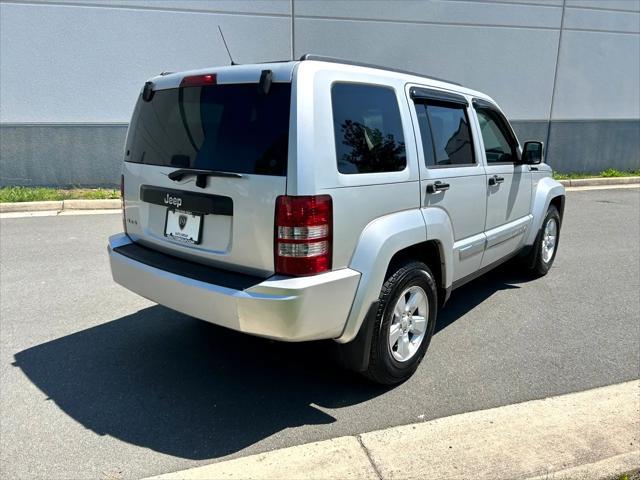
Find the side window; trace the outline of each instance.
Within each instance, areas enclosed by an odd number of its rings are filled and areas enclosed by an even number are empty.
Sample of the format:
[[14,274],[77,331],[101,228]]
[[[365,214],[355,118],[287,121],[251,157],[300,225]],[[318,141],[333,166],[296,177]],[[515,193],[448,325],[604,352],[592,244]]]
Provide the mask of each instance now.
[[422,139],[426,167],[433,167],[453,165],[471,165],[475,164],[471,133],[468,119],[465,107],[461,105],[434,103],[417,103],[415,106]]
[[503,121],[497,113],[489,109],[476,109],[484,145],[487,163],[494,163],[515,162],[517,158],[517,151],[516,147],[504,125]]
[[406,166],[405,144],[400,114],[395,91],[387,87],[345,83],[335,83],[331,91],[337,165],[340,173],[349,174],[403,171]]

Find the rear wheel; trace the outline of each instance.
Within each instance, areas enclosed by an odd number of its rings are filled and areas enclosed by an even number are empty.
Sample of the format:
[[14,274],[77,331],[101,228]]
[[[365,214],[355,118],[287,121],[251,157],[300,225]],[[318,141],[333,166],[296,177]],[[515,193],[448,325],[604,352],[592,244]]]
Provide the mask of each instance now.
[[404,381],[414,373],[425,354],[434,332],[437,310],[437,292],[436,283],[430,269],[422,262],[411,262],[397,269],[385,282],[381,291],[372,340],[368,368],[363,374],[374,381],[384,384],[394,384]]
[[561,222],[559,213],[556,207],[551,205],[548,210],[535,242],[529,255],[527,263],[532,274],[536,276],[542,276],[546,275],[553,264],[557,251],[560,234],[560,230]]

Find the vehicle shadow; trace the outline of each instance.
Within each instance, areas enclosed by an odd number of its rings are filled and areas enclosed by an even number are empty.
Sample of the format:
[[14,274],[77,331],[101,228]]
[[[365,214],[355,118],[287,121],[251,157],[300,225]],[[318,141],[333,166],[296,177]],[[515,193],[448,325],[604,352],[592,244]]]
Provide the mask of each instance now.
[[[121,318],[21,351],[15,355],[15,363],[33,383],[71,417],[92,431],[173,456],[191,459],[211,459],[234,453],[285,428],[333,423],[335,418],[316,407],[339,408],[361,403],[384,393],[390,389],[375,385],[329,361],[332,352],[330,343],[321,342],[289,344],[252,337],[206,323],[159,306],[153,306]],[[516,287],[503,271],[493,273],[454,292],[451,303],[441,312],[436,332],[445,328],[498,290]]]
[[153,306],[116,320],[21,351],[15,355],[15,363],[37,387],[71,417],[92,431],[173,456],[192,459],[211,459],[231,454],[288,427],[332,423],[336,419],[313,405],[336,408],[363,402],[387,391],[327,361],[327,343],[288,344],[252,337],[206,323],[159,306]]
[[520,284],[530,282],[533,278],[523,273],[521,267],[508,262],[453,291],[449,300],[444,307],[439,313],[435,329],[435,334],[443,330],[474,308],[486,300],[495,293],[501,290],[518,289]]

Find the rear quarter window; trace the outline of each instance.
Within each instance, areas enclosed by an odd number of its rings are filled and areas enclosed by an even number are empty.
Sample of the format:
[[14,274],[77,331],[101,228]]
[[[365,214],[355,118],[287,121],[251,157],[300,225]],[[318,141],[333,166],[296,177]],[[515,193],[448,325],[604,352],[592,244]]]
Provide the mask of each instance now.
[[331,93],[336,155],[338,171],[343,174],[372,173],[402,171],[406,166],[405,144],[400,113],[395,92],[392,88],[380,86],[345,83],[336,83],[332,86]]

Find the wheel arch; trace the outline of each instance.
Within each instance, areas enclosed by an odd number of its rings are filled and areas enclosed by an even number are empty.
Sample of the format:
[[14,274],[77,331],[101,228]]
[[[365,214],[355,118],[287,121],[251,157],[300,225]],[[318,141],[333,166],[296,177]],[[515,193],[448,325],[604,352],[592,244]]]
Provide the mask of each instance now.
[[565,199],[565,195],[558,195],[550,199],[550,205],[551,205],[555,206],[559,213],[560,217],[561,221],[562,220],[564,211]]
[[429,240],[409,246],[395,253],[389,263],[384,279],[387,280],[393,273],[404,265],[412,261],[419,261],[427,265],[431,271],[436,282],[438,293],[438,305],[443,306],[447,294],[444,259],[442,243],[437,240]]
[[533,245],[544,220],[548,208],[552,204],[558,208],[561,220],[563,216],[565,205],[565,189],[563,185],[550,177],[546,177],[538,181],[533,197],[531,212],[533,216],[532,224],[524,245]]
[[428,215],[424,215],[428,210],[412,209],[380,217],[369,224],[363,231],[350,262],[349,267],[361,273],[361,277],[350,313],[341,336],[335,339],[338,343],[348,343],[356,337],[371,305],[377,300],[384,281],[395,266],[409,259],[422,261],[430,267],[438,285],[439,303],[443,302],[451,285],[453,236],[449,219],[445,212],[440,209]]

